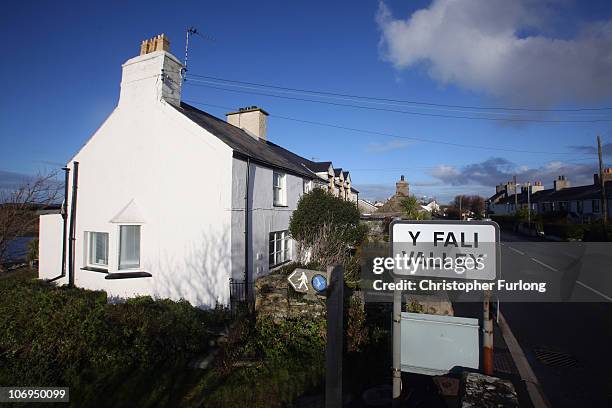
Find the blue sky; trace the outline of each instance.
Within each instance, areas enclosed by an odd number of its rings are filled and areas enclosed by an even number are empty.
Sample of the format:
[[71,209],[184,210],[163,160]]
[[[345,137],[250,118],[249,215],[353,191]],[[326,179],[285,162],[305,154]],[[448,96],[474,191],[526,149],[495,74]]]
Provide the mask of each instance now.
[[[113,109],[118,99],[121,63],[138,54],[140,41],[163,32],[171,39],[171,51],[182,60],[186,27],[195,26],[215,41],[193,37],[190,49],[189,73],[287,87],[448,105],[545,109],[599,108],[612,107],[612,7],[607,2],[470,0],[463,2],[441,1],[336,2],[182,2],[174,5],[167,2],[12,2],[4,5],[0,22],[5,54],[0,69],[5,84],[0,109],[0,187],[23,175],[60,167],[79,149]],[[258,92],[312,99],[308,96],[194,81],[183,90],[183,99],[222,118],[227,109],[212,106],[233,107],[257,105],[270,112],[268,138],[306,157],[333,161],[335,166],[350,169],[354,184],[365,198],[382,199],[390,195],[400,174],[405,174],[414,194],[433,196],[448,202],[457,193],[491,195],[494,185],[516,174],[520,181],[541,179],[548,186],[557,174],[565,174],[576,184],[587,183],[597,165],[592,150],[598,133],[606,144],[612,142],[612,110],[561,112],[492,111],[399,104],[375,104],[335,99],[331,101],[369,106],[369,110],[307,102],[246,93]],[[422,114],[549,120],[609,120],[584,123],[539,123],[441,118]],[[397,138],[285,120],[277,115],[402,136]],[[371,107],[408,111],[404,113],[375,110]]]

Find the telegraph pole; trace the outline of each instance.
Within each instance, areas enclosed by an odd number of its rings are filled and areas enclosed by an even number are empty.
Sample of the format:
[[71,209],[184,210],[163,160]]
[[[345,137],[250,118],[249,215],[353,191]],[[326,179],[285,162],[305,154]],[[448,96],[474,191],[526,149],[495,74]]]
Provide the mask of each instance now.
[[518,210],[518,201],[517,186],[516,175],[514,175],[513,178],[514,189],[515,201],[515,215],[517,214]]
[[601,207],[603,214],[603,222],[606,226],[608,222],[607,199],[606,198],[605,183],[603,171],[603,166],[602,153],[601,140],[599,134],[597,137],[598,151],[599,173],[599,177],[601,196]]
[[531,204],[530,200],[531,190],[531,182],[527,182],[527,194],[528,214],[528,223],[529,233],[531,233]]

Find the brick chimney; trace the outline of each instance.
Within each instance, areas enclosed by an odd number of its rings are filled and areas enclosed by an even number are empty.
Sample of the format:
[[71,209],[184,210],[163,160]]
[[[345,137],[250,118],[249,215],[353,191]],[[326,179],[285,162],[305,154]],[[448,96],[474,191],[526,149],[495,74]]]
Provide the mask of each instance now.
[[400,179],[396,184],[396,196],[409,196],[409,185],[405,180],[404,175],[401,175]]
[[138,106],[144,103],[163,100],[174,105],[180,105],[181,96],[182,70],[183,66],[181,62],[169,52],[170,44],[168,38],[162,34],[143,41],[140,46],[140,55],[130,59],[122,65],[122,76],[119,106]]
[[226,113],[227,121],[228,123],[244,130],[252,137],[259,141],[259,139],[266,140],[267,138],[267,119],[268,113],[262,109],[255,106],[241,108],[235,112]]
[[554,181],[554,190],[557,191],[570,187],[570,183],[563,174],[555,180]]

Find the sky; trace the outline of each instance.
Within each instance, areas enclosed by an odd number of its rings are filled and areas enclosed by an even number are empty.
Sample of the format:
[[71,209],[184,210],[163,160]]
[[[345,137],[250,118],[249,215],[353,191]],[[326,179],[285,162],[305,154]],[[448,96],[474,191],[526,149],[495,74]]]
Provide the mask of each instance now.
[[[4,48],[0,73],[4,79],[3,96],[0,100],[0,188],[7,188],[30,175],[59,168],[71,158],[117,105],[122,63],[138,54],[141,41],[163,32],[169,37],[173,54],[183,60],[186,28],[194,26],[204,35],[191,37],[187,80],[182,99],[221,118],[229,109],[257,105],[270,113],[267,138],[303,156],[349,170],[361,198],[382,200],[393,194],[395,181],[404,174],[413,194],[449,202],[455,194],[493,195],[495,185],[516,176],[519,182],[542,181],[547,188],[558,175],[566,175],[574,185],[589,184],[597,167],[596,135],[602,136],[605,160],[611,165],[612,147],[612,4],[605,1],[535,0],[477,0],[309,2],[148,2],[11,2],[4,5],[0,20]],[[318,95],[304,90],[326,92]]]

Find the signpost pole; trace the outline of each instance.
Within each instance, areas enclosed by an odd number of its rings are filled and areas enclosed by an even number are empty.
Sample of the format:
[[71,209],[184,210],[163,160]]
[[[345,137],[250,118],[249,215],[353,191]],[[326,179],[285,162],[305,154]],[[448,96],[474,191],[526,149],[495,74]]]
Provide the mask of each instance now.
[[490,305],[491,291],[484,291],[483,314],[483,370],[486,375],[492,375],[494,370],[493,351],[493,323],[490,312]]
[[344,293],[343,268],[339,265],[327,267],[328,281],[328,285],[326,302],[327,312],[327,333],[326,356],[326,370],[325,407],[328,408],[342,407],[342,365],[343,343],[343,309]]
[[[392,349],[392,395],[393,407],[399,407],[401,391],[401,337],[401,291],[398,290],[394,290],[393,297],[393,323],[392,342],[393,340]],[[399,280],[395,277],[394,281],[397,284]]]

